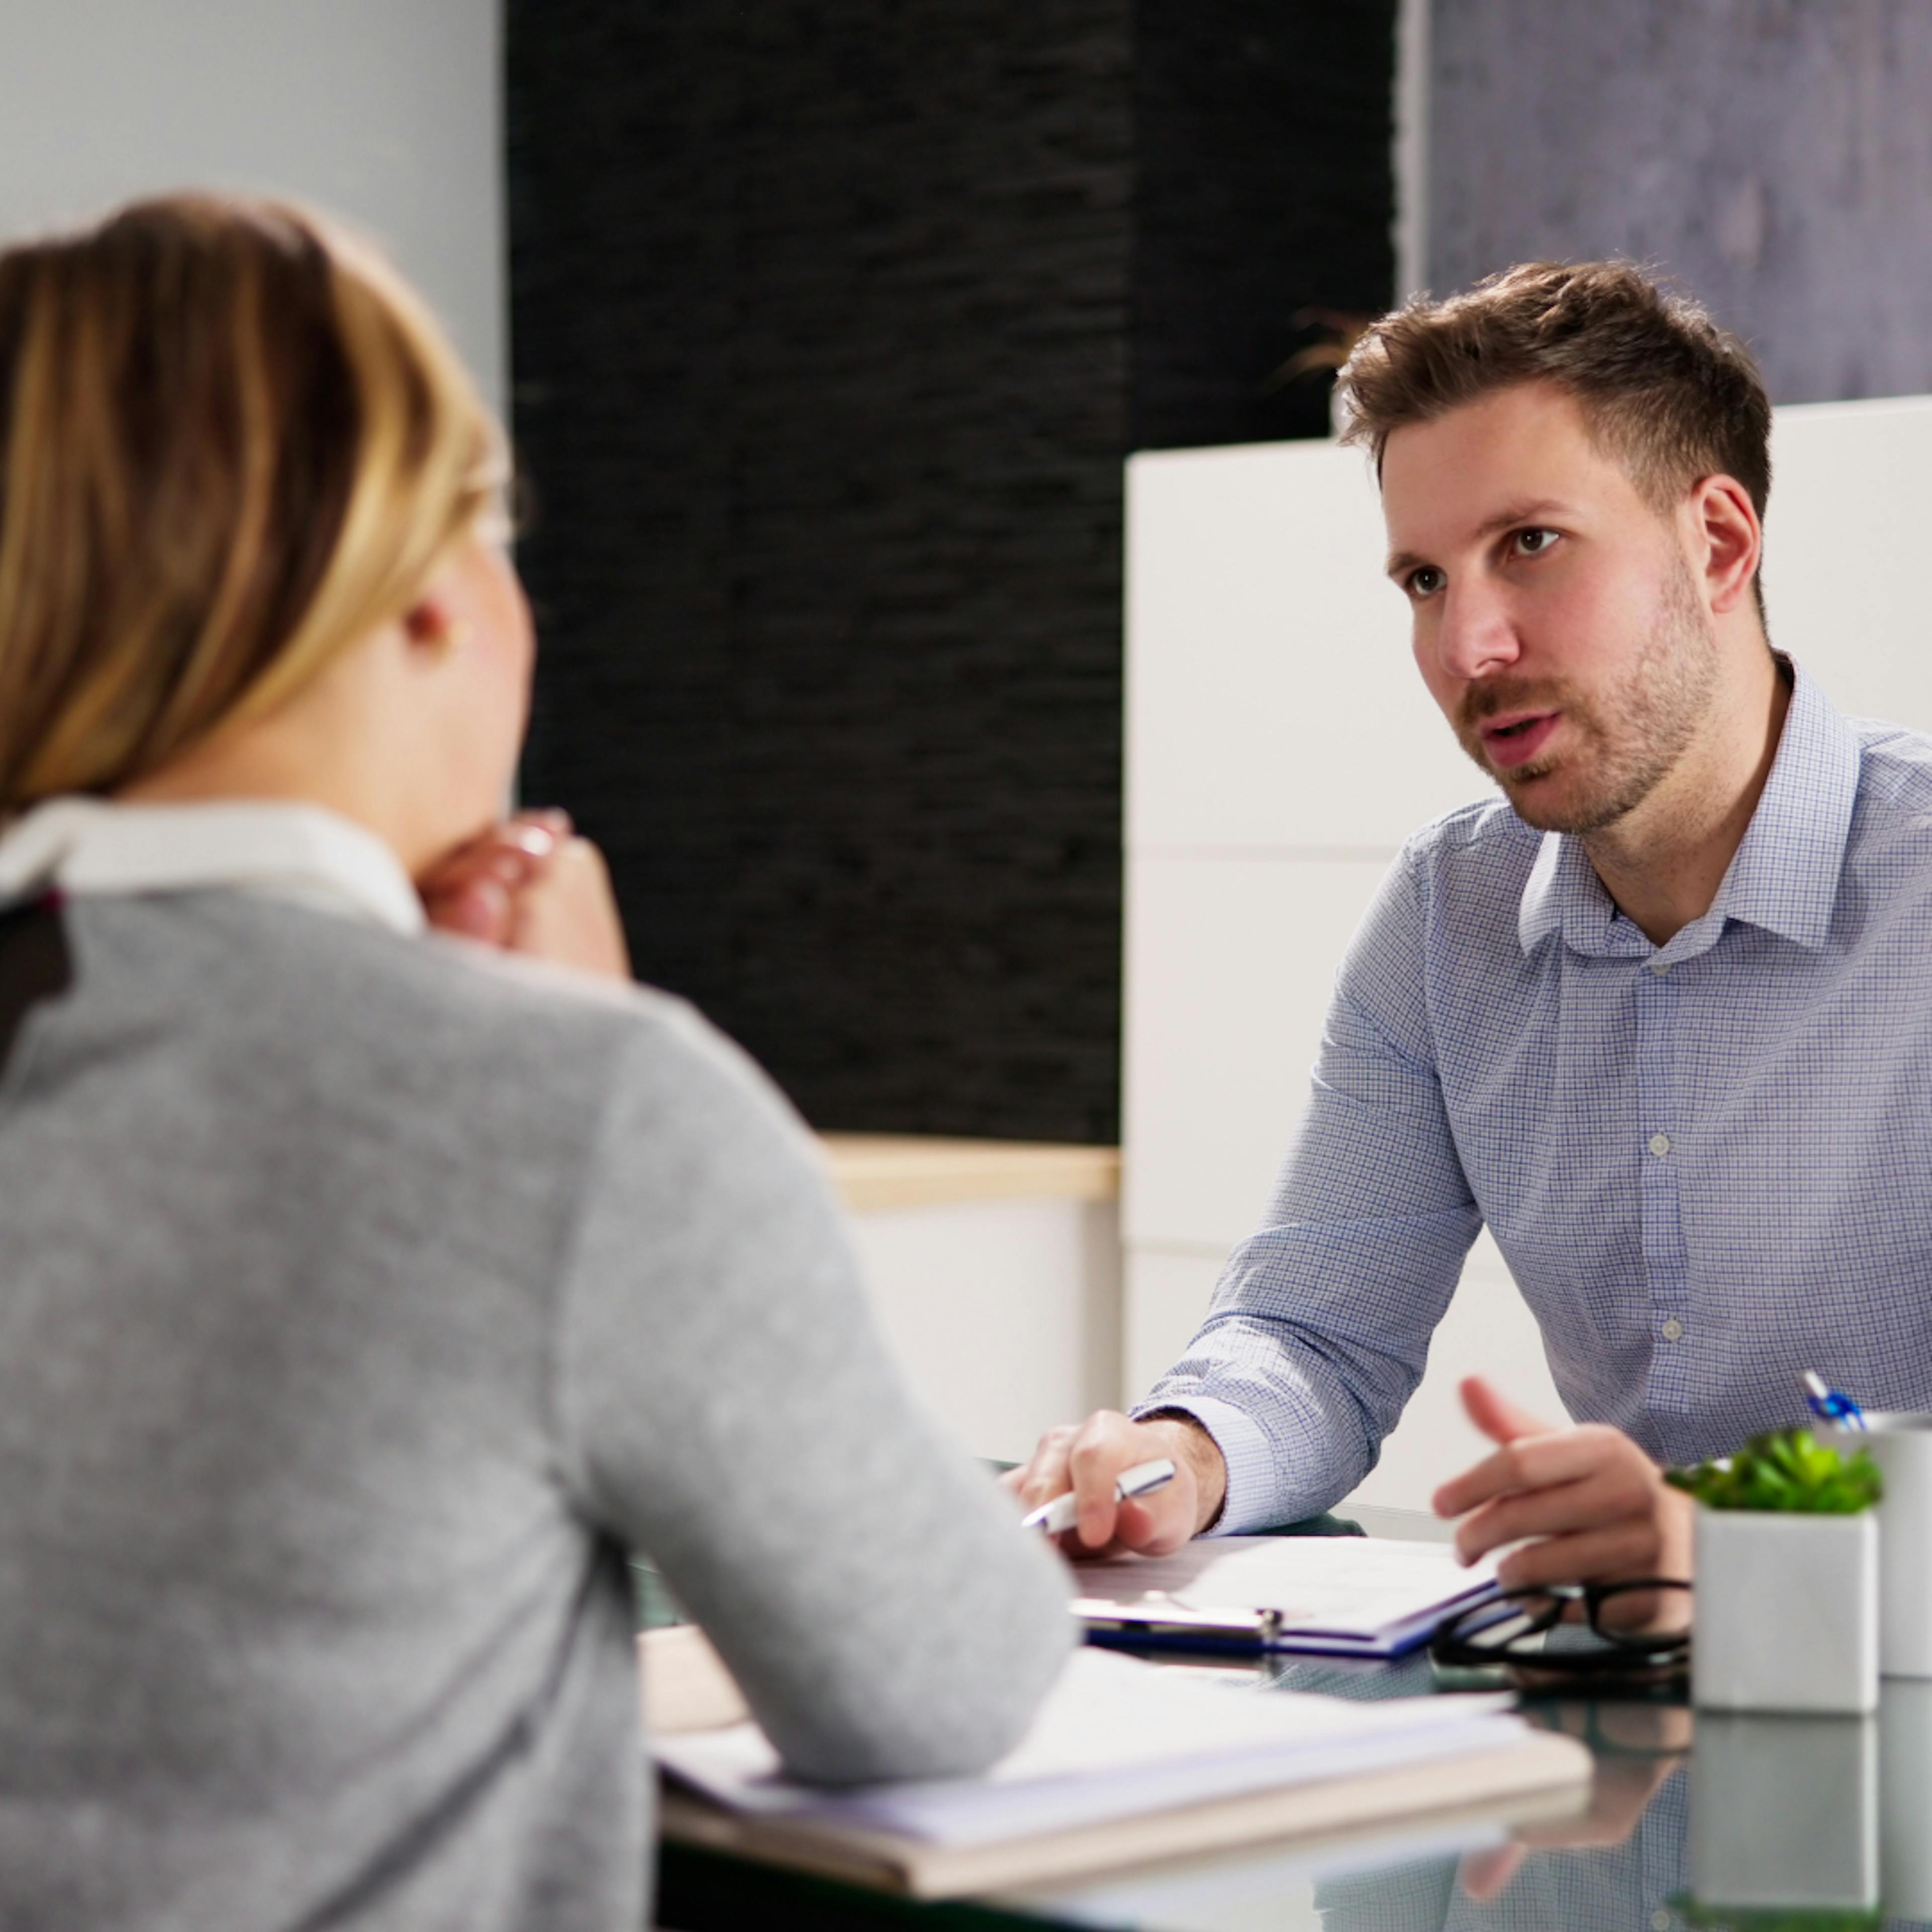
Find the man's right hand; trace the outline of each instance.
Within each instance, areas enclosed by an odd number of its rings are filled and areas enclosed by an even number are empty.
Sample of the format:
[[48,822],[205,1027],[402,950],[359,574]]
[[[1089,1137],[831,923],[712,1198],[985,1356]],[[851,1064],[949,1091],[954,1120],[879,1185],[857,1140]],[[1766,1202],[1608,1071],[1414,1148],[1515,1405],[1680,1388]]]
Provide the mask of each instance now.
[[[1042,1436],[1030,1460],[1000,1479],[1028,1511],[1071,1490],[1079,1501],[1077,1526],[1060,1540],[1069,1556],[1124,1550],[1148,1555],[1165,1555],[1205,1528],[1220,1514],[1226,1492],[1226,1464],[1212,1436],[1190,1417],[1160,1416],[1137,1423],[1114,1411],[1100,1411],[1079,1424],[1057,1426]],[[1118,1478],[1127,1468],[1163,1457],[1174,1461],[1175,1479],[1143,1498],[1119,1502],[1114,1493]]]

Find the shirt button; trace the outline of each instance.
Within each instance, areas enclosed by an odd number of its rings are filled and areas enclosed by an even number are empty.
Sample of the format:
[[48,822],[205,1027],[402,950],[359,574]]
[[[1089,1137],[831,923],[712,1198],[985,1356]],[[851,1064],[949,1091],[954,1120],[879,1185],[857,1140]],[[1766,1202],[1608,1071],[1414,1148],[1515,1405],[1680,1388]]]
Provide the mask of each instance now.
[[1661,960],[1654,960],[1649,964],[1648,969],[1653,976],[1661,977],[1670,971],[1670,962]]
[[1660,1333],[1664,1339],[1673,1342],[1681,1339],[1684,1333],[1684,1325],[1680,1319],[1673,1316],[1665,1320],[1661,1325]]
[[1665,1907],[1659,1906],[1654,1910],[1650,1916],[1649,1923],[1652,1932],[1671,1932],[1675,1922],[1672,1913]]
[[1661,1156],[1667,1154],[1671,1150],[1672,1142],[1667,1135],[1660,1132],[1653,1135],[1648,1142],[1649,1150],[1654,1155]]

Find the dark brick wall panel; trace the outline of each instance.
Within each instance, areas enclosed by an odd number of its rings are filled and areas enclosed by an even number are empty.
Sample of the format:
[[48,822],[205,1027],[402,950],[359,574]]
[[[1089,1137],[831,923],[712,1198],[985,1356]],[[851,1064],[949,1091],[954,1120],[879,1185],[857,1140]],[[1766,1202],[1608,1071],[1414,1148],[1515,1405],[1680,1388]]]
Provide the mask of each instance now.
[[[568,802],[611,856],[640,974],[690,997],[761,1058],[818,1126],[1101,1141],[1117,1134],[1120,963],[1121,459],[1150,425],[1196,442],[1282,432],[1287,417],[1254,413],[1257,382],[1300,338],[1282,334],[1285,307],[1374,305],[1387,295],[1389,6],[1275,9],[1090,0],[510,0],[507,19],[515,430],[538,508],[520,554],[545,637],[525,792]],[[1315,85],[1281,34],[1282,19],[1305,23],[1310,58],[1364,60],[1372,72]],[[1337,208],[1337,116],[1349,123],[1370,184]],[[1346,233],[1337,266],[1301,259]],[[1213,97],[1231,78],[1239,99],[1216,120]],[[1294,401],[1320,427],[1320,384]],[[1220,225],[1204,246],[1189,203]]]
[[1273,380],[1298,351],[1332,338],[1318,314],[1376,315],[1389,306],[1394,284],[1392,123],[1395,0],[1348,0],[1348,4],[1254,4],[1254,0],[1139,0],[1136,68],[1138,191],[1134,442],[1140,448],[1234,443],[1326,434],[1329,381],[1319,374],[1286,383]]

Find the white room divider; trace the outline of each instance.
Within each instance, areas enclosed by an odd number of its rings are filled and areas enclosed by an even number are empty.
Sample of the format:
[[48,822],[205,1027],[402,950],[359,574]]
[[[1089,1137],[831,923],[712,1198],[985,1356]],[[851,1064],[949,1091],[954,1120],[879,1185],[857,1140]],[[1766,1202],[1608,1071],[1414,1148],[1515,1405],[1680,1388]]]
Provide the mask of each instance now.
[[[1124,1130],[1124,1354],[1130,1397],[1145,1387],[1192,1333],[1227,1251],[1252,1229],[1302,1106],[1334,970],[1400,842],[1429,818],[1480,795],[1486,781],[1465,760],[1412,668],[1406,602],[1382,574],[1384,538],[1374,484],[1360,452],[1305,442],[1136,455],[1128,464],[1126,922]],[[1844,709],[1932,729],[1932,677],[1925,574],[1932,514],[1932,398],[1793,407],[1778,412],[1765,576],[1772,633]],[[1487,1238],[1474,1250],[1416,1397],[1356,1499],[1420,1508],[1434,1485],[1479,1450],[1454,1400],[1455,1379],[1481,1363],[1525,1402],[1561,1414],[1534,1325]]]

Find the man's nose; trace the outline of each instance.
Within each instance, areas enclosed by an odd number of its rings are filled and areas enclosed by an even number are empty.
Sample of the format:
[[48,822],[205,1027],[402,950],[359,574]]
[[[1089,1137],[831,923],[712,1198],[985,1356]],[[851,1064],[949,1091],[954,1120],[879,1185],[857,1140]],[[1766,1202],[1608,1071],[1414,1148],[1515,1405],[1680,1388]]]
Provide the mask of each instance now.
[[1443,670],[1460,680],[1472,680],[1515,664],[1521,654],[1520,640],[1504,600],[1484,584],[1453,584],[1444,592],[1436,640],[1437,653]]

